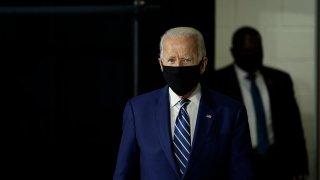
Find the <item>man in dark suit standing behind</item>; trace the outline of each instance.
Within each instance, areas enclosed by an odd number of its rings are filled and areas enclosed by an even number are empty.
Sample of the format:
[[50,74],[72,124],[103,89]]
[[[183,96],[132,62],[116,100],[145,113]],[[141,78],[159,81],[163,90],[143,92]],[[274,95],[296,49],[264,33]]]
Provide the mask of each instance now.
[[[255,150],[255,166],[258,180],[273,179],[288,180],[305,179],[308,174],[308,163],[304,135],[301,122],[299,110],[294,96],[293,83],[290,76],[285,72],[268,67],[262,65],[263,57],[262,39],[260,34],[256,29],[246,26],[238,29],[233,35],[231,52],[234,59],[234,63],[222,69],[218,70],[214,73],[213,81],[208,85],[213,89],[232,97],[243,102],[247,108],[252,145]],[[260,106],[256,106],[256,102],[260,102]],[[249,80],[253,79],[254,83]],[[260,91],[256,92],[257,88]]]

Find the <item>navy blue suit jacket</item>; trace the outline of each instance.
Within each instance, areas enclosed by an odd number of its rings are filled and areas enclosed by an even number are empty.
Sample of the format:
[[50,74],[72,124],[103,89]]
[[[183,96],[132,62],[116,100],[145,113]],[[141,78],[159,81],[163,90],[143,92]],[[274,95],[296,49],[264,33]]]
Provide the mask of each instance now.
[[180,179],[191,180],[249,180],[253,179],[252,164],[251,160],[252,156],[252,149],[247,118],[246,109],[241,103],[221,94],[206,89],[202,86],[202,96],[200,102],[192,148],[189,163],[186,172],[183,177],[180,177],[178,169],[173,152],[170,124],[170,115],[168,85],[162,88],[133,98],[128,101],[124,110],[123,127],[123,132],[118,155],[117,162],[113,178],[115,180],[133,179],[134,174],[138,172],[141,180],[176,180]]

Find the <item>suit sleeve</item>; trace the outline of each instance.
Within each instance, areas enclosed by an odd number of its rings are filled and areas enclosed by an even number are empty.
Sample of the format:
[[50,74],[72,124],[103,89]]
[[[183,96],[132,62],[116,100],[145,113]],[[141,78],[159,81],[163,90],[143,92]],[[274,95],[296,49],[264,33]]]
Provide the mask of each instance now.
[[[296,101],[294,92],[293,83],[291,78],[288,74],[286,77],[287,96],[283,100],[288,104],[284,104],[285,108],[278,107],[279,111],[283,114],[282,119],[288,119],[288,122],[283,125],[282,129],[286,129],[286,138],[287,138],[286,142],[283,142],[284,146],[291,148],[286,151],[288,164],[291,166],[291,171],[292,175],[309,175],[308,168],[308,160],[306,147],[304,133],[302,124],[300,111],[298,105]],[[285,113],[282,111],[286,111]]]
[[138,156],[139,152],[135,134],[134,115],[132,107],[132,103],[128,102],[125,107],[123,114],[122,136],[119,148],[118,153],[117,161],[113,177],[113,180],[131,180],[136,178],[138,170],[135,168],[139,167],[137,163],[138,161]]
[[252,166],[253,151],[251,141],[249,128],[246,110],[244,106],[243,106],[239,109],[236,121],[233,128],[231,154],[231,164],[230,162],[231,170],[230,174],[232,180],[253,180],[254,178],[253,165]]

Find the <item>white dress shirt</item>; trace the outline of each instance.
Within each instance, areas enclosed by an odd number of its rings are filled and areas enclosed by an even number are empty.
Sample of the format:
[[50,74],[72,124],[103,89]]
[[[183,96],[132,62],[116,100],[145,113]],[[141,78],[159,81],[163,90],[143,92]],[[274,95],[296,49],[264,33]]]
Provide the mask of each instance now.
[[[235,70],[238,80],[241,91],[242,97],[247,110],[248,117],[248,121],[250,130],[251,139],[253,148],[256,148],[257,144],[257,139],[256,120],[255,111],[253,102],[250,91],[250,80],[246,78],[249,74],[236,65],[234,65]],[[272,126],[270,102],[269,98],[269,94],[263,77],[261,73],[259,71],[255,74],[256,76],[256,84],[260,92],[260,94],[262,98],[266,121],[268,136],[270,145],[271,144],[273,144],[274,140],[273,130]]]
[[[190,121],[190,127],[191,143],[192,145],[194,133],[196,125],[196,120],[198,112],[199,102],[200,104],[201,92],[201,88],[200,84],[198,84],[196,89],[195,90],[188,99],[190,100],[190,102],[187,107],[187,109],[186,109],[189,115]],[[175,122],[179,112],[180,108],[179,100],[180,101],[181,100],[179,96],[173,92],[171,88],[169,88],[170,108],[170,118],[171,130],[172,140],[174,136],[174,134]]]

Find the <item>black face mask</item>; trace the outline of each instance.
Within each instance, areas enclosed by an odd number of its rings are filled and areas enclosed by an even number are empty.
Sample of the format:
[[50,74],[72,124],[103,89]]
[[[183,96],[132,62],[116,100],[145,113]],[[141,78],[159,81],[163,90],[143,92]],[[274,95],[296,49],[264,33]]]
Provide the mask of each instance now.
[[163,66],[163,74],[164,78],[168,84],[169,86],[177,95],[182,96],[188,93],[197,85],[200,80],[201,75],[200,74],[200,67],[201,63],[197,64],[199,65],[191,66],[181,66],[177,67],[171,66]]

